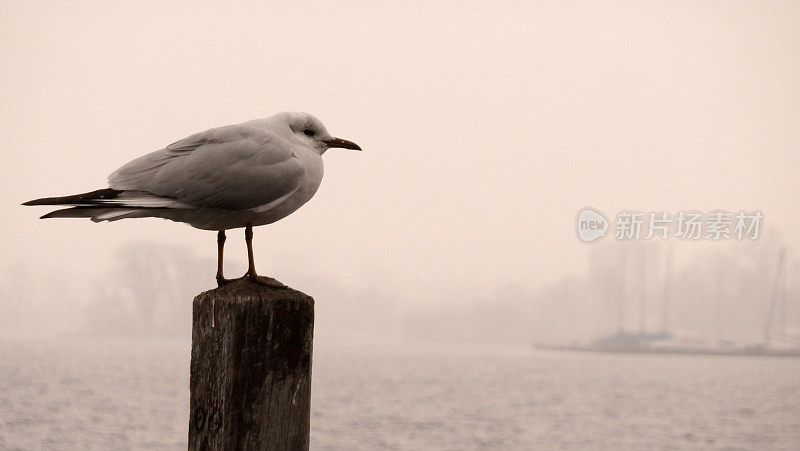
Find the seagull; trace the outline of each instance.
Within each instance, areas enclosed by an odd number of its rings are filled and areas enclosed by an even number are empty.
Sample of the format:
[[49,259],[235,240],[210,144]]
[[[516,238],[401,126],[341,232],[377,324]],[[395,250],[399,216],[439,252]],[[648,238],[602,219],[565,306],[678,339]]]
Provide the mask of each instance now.
[[323,176],[323,155],[329,148],[362,149],[353,142],[332,136],[319,119],[310,114],[298,112],[282,112],[269,117],[211,129],[194,134],[129,162],[108,176],[109,187],[81,194],[32,200],[22,205],[71,205],[46,214],[40,218],[90,218],[93,222],[114,221],[130,218],[156,217],[184,223],[203,230],[216,230],[218,254],[216,280],[220,287],[238,279],[226,279],[223,275],[223,252],[227,229],[244,228],[248,255],[248,270],[243,277],[261,285],[286,287],[273,278],[258,275],[255,268],[252,245],[253,227],[273,223],[291,214],[311,199],[319,187]]

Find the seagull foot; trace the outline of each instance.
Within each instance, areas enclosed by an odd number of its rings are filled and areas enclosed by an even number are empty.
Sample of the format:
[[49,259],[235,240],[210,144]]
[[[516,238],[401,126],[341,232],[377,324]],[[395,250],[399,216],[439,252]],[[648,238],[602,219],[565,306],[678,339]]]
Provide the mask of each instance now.
[[216,278],[218,285],[218,287],[221,287],[237,280],[241,280],[239,279],[227,279],[223,277],[218,277]]
[[252,275],[248,274],[244,276],[252,282],[261,285],[279,288],[288,288],[288,286],[273,278],[266,276]]

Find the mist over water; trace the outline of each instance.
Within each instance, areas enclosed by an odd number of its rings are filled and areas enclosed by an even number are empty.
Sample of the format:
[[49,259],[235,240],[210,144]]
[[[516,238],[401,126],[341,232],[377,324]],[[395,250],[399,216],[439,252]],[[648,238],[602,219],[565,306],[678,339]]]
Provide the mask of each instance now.
[[[490,292],[476,293],[449,301],[422,296],[409,300],[380,285],[353,287],[321,274],[305,274],[289,283],[317,298],[317,338],[347,344],[359,340],[501,343],[531,344],[535,342],[558,343],[587,342],[623,330],[633,333],[666,331],[692,336],[710,345],[722,340],[744,345],[765,342],[765,329],[770,328],[772,340],[795,343],[800,339],[800,282],[795,276],[800,266],[796,257],[788,255],[784,264],[785,281],[776,286],[781,243],[770,234],[753,242],[708,243],[674,242],[672,273],[667,275],[668,242],[663,240],[634,242],[606,241],[584,246],[590,263],[574,274],[543,284],[518,279]],[[19,293],[0,304],[0,337],[28,337],[78,335],[133,337],[186,337],[191,331],[191,298],[209,287],[215,261],[198,256],[191,248],[138,242],[118,248],[102,276],[88,281],[71,279],[57,269],[48,276],[59,281],[58,285],[36,284],[38,273],[26,265],[7,266],[2,275],[7,293]],[[225,269],[228,275],[243,271],[247,263],[230,258]]]
[[[619,331],[658,331],[662,326],[666,244],[606,242],[587,247],[592,262],[584,273],[538,287],[518,283],[487,297],[476,297],[449,308],[408,308],[380,286],[358,291],[324,279],[303,281],[310,286],[326,286],[316,294],[316,317],[312,399],[312,449],[409,449],[652,448],[792,448],[800,446],[800,360],[762,357],[659,356],[560,353],[534,350],[533,343],[584,343]],[[87,298],[65,278],[59,290],[3,303],[3,336],[0,340],[0,403],[0,447],[15,449],[133,448],[142,449],[183,449],[187,435],[191,297],[207,286],[208,276],[198,269],[213,268],[213,261],[196,257],[188,248],[140,243],[118,249],[105,277],[95,280]],[[675,333],[690,333],[712,346],[721,339],[753,344],[761,341],[775,277],[761,275],[775,271],[779,246],[769,240],[746,244],[746,254],[722,245],[696,249],[680,243],[671,284],[668,328]],[[797,321],[797,285],[787,283],[785,317],[774,321],[786,331],[780,338],[794,340]],[[32,280],[31,272],[17,268],[17,284]],[[41,329],[41,318],[47,318],[48,330]]]

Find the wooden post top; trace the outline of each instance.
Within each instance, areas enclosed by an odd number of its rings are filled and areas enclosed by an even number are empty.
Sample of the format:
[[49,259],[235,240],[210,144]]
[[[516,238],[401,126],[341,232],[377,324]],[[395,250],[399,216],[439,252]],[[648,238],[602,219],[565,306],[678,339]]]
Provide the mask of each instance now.
[[310,425],[310,399],[314,304],[313,298],[290,288],[279,288],[257,285],[245,279],[200,294],[194,299],[193,312],[189,445],[189,449],[308,449]]

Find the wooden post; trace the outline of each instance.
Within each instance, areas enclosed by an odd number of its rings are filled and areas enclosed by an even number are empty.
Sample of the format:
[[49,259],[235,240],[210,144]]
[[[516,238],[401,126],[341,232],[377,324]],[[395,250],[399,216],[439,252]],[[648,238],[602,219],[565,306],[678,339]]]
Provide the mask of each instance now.
[[309,449],[311,368],[314,309],[314,299],[296,290],[261,286],[246,280],[240,280],[203,293],[194,298],[190,387],[189,450],[280,449]]

